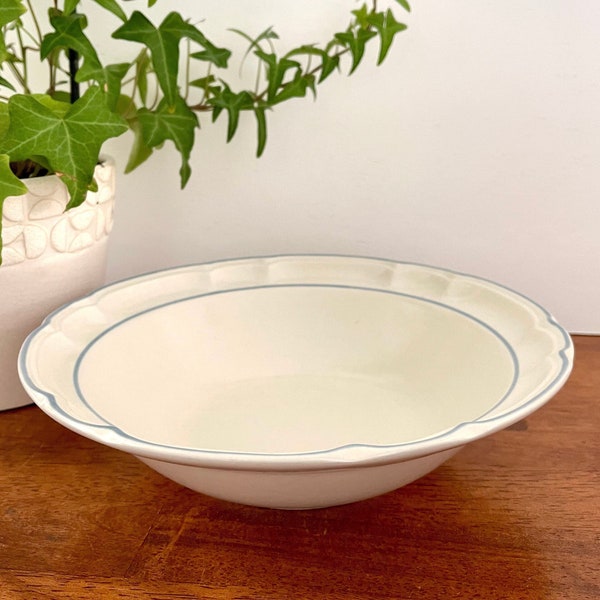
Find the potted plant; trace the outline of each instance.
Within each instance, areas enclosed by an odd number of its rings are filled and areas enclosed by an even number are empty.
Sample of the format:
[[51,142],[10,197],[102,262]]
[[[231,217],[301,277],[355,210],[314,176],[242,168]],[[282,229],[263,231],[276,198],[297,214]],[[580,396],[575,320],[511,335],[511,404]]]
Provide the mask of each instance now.
[[[183,188],[191,175],[190,157],[201,115],[227,119],[227,142],[234,138],[241,115],[250,114],[257,124],[257,156],[263,153],[267,137],[267,116],[279,103],[317,93],[316,88],[343,66],[352,74],[362,61],[367,45],[378,41],[378,65],[385,60],[396,34],[406,29],[390,8],[379,9],[376,0],[351,11],[350,22],[323,44],[306,43],[279,56],[274,45],[278,36],[271,27],[254,37],[235,29],[229,33],[245,37],[249,46],[244,57],[253,56],[257,66],[256,87],[240,90],[226,80],[233,51],[210,40],[198,27],[176,11],[170,13],[156,25],[150,10],[158,0],[0,0],[0,241],[0,410],[28,403],[16,376],[16,354],[26,334],[53,308],[102,284],[106,259],[106,237],[112,222],[115,165],[101,153],[105,140],[130,132],[132,145],[125,173],[134,169],[169,141],[181,155],[180,180]],[[92,7],[110,12],[115,27],[102,35],[129,43],[134,50],[129,60],[108,65],[87,33],[88,20],[84,11]],[[394,0],[402,9],[411,10],[406,0]]]

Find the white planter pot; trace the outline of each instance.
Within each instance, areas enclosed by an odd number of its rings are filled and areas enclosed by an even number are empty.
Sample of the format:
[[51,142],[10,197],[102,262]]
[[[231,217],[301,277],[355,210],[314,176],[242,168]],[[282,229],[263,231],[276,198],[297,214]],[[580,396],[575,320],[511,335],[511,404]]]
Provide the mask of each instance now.
[[56,175],[26,180],[29,191],[26,195],[7,198],[4,203],[2,217],[2,264],[0,268],[0,411],[32,403],[20,384],[17,372],[17,360],[20,347],[28,333],[38,326],[46,315],[64,303],[86,294],[104,283],[107,252],[107,236],[112,227],[115,183],[115,170],[113,161],[108,159],[96,169],[97,192],[89,193],[86,200],[81,206],[65,212],[68,196],[66,188]]

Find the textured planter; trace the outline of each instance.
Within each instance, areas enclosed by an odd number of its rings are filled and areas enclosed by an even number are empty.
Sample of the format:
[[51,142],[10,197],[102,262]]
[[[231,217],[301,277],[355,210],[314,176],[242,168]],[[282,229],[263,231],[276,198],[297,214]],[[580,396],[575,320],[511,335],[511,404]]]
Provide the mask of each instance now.
[[80,206],[65,213],[68,197],[66,188],[56,175],[27,180],[29,192],[23,196],[7,198],[4,204],[2,218],[2,264],[0,268],[0,411],[31,403],[21,386],[17,373],[17,360],[20,347],[27,334],[38,325],[47,314],[63,304],[87,293],[103,284],[105,276],[107,251],[107,237],[112,227],[115,183],[115,170],[113,161],[108,159],[96,169],[97,192],[89,193],[86,201]]

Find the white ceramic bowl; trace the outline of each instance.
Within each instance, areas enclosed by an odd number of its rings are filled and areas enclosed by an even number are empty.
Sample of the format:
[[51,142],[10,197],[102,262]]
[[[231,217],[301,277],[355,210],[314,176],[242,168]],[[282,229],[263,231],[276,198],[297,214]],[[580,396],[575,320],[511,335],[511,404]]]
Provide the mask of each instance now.
[[570,374],[574,352],[569,336],[543,308],[511,290],[482,279],[432,267],[369,258],[334,256],[282,256],[234,260],[183,267],[146,275],[110,285],[53,313],[25,342],[19,360],[20,377],[31,398],[52,418],[86,437],[133,454],[164,476],[200,492],[239,503],[291,509],[322,507],[356,501],[398,488],[433,470],[467,443],[506,427],[536,410],[556,393]]

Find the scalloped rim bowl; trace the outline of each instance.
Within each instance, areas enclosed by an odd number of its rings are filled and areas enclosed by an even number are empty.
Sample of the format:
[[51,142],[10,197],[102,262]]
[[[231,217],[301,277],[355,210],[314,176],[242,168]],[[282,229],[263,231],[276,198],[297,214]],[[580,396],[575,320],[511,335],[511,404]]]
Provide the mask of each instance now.
[[573,346],[568,334],[545,309],[514,291],[480,278],[428,266],[362,257],[319,255],[296,255],[237,259],[170,269],[111,284],[54,312],[25,340],[19,359],[19,373],[25,389],[42,410],[58,422],[88,438],[135,455],[152,468],[180,484],[215,497],[250,505],[294,509],[323,507],[356,501],[391,491],[432,471],[466,444],[504,428],[537,410],[561,388],[573,367]]

